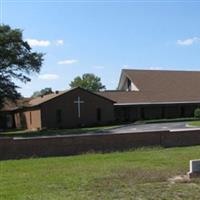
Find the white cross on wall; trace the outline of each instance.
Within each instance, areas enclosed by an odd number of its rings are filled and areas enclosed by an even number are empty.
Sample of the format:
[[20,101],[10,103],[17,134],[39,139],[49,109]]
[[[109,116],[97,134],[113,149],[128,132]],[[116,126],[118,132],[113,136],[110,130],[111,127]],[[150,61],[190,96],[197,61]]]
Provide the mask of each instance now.
[[81,104],[85,102],[83,101],[81,101],[79,95],[76,101],[73,102],[76,104],[77,104],[78,114],[78,118],[82,117],[81,116]]

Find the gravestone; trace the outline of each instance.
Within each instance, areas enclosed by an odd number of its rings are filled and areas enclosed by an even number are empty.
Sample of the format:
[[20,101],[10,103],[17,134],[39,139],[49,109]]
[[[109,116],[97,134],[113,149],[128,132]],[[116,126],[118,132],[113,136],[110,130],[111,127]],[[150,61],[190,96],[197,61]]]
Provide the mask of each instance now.
[[191,178],[200,177],[200,160],[190,160],[190,171],[188,172],[189,178]]

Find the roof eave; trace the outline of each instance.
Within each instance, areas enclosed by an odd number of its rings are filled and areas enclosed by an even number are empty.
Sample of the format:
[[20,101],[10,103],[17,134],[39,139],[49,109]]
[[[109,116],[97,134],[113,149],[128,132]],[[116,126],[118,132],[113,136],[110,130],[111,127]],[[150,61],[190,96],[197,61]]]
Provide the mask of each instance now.
[[173,104],[186,104],[191,103],[189,104],[196,103],[200,103],[200,101],[176,101],[172,102],[144,102],[130,103],[116,103],[113,105],[118,106],[134,105],[158,105]]

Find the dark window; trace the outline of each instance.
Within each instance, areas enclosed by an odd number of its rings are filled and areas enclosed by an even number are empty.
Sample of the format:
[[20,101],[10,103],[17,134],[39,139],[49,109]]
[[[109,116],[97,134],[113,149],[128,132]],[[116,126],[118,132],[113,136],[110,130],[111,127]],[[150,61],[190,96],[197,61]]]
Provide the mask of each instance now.
[[30,111],[30,124],[32,124],[32,113]]
[[56,111],[56,119],[57,123],[61,123],[62,121],[62,109],[61,111],[60,109]]
[[165,107],[161,107],[161,116],[163,120],[165,117]]
[[123,110],[124,114],[124,121],[126,122],[130,121],[130,108],[129,107],[125,107]]
[[129,92],[131,89],[131,80],[129,79],[127,79],[127,86]]
[[101,121],[101,108],[97,108],[97,120],[100,121]]
[[181,108],[181,117],[185,117],[185,109],[182,105]]
[[140,111],[141,115],[141,119],[145,119],[145,116],[144,107],[141,107]]

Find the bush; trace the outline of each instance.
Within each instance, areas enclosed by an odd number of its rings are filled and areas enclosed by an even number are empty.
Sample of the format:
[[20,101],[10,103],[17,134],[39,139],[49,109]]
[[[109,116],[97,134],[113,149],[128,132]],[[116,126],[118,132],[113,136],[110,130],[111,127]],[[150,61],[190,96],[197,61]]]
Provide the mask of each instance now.
[[200,108],[196,108],[194,112],[194,117],[196,118],[200,118]]

